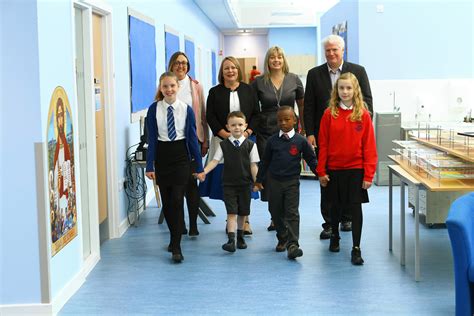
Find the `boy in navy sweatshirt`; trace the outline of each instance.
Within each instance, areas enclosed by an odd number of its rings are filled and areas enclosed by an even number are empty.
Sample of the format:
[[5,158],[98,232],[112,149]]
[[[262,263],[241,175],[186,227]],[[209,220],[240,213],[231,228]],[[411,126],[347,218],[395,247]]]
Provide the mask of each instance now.
[[279,133],[272,136],[268,139],[265,149],[263,158],[259,167],[255,189],[260,190],[263,188],[262,182],[267,176],[267,190],[269,186],[269,208],[276,228],[278,243],[275,250],[279,252],[287,251],[287,255],[289,259],[294,259],[303,255],[303,251],[299,247],[299,224],[300,220],[299,211],[299,180],[301,169],[301,156],[305,160],[315,175],[317,163],[315,153],[312,147],[302,135],[295,133],[294,127],[297,123],[296,116],[292,108],[288,106],[282,106],[278,109],[277,116],[278,125],[280,129]]

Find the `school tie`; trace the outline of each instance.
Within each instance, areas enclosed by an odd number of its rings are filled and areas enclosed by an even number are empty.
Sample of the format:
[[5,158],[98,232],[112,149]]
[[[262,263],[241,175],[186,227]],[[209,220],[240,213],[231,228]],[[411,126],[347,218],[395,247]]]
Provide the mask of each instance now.
[[233,142],[235,146],[235,147],[239,147],[240,143],[239,140],[234,140]]
[[175,122],[173,112],[173,107],[171,106],[169,106],[167,110],[167,120],[168,136],[171,141],[174,141],[176,137]]
[[289,140],[290,137],[289,136],[287,133],[283,133],[281,137],[286,140]]

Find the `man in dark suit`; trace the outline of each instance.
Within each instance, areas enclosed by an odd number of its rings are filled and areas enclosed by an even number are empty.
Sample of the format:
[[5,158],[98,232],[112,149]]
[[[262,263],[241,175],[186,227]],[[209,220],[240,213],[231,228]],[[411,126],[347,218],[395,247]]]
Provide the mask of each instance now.
[[[304,121],[306,132],[308,142],[317,148],[317,141],[320,123],[323,114],[329,103],[331,92],[336,81],[342,73],[350,72],[354,74],[358,80],[363,96],[365,102],[372,116],[373,110],[371,90],[368,78],[364,67],[356,64],[343,61],[343,57],[345,44],[343,38],[337,35],[330,35],[323,40],[323,46],[325,55],[327,62],[319,66],[313,68],[308,72],[304,99]],[[329,239],[332,233],[330,222],[329,208],[326,196],[325,188],[321,187],[321,213],[324,220],[323,226],[323,230],[320,235],[320,239]],[[343,216],[341,224],[341,230],[346,231],[351,231],[351,209],[343,210]]]

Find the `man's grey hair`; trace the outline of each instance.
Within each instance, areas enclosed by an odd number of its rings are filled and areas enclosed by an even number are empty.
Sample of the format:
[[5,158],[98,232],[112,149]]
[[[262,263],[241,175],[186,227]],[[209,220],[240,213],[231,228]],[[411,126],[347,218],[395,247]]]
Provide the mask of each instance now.
[[327,44],[335,44],[339,46],[343,51],[345,47],[345,43],[344,40],[341,36],[333,34],[331,34],[323,39],[322,43],[323,45],[324,50]]

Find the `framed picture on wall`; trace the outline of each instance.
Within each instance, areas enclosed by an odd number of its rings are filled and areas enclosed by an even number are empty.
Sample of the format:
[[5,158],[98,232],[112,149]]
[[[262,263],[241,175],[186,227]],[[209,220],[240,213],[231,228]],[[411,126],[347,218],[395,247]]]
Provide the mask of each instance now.
[[344,40],[345,44],[344,61],[347,61],[348,53],[348,49],[347,30],[347,21],[345,21],[343,22],[333,26],[332,30],[332,34],[338,35],[342,37]]

